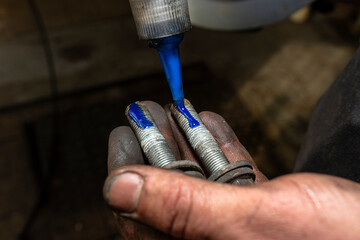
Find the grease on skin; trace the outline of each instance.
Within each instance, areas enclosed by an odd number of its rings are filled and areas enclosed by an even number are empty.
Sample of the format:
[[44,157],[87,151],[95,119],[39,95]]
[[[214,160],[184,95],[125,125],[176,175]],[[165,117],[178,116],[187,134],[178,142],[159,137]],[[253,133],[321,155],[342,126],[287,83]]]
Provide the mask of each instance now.
[[175,104],[178,105],[184,104],[184,97],[182,81],[181,64],[180,59],[179,44],[182,42],[184,35],[182,34],[175,35],[158,39],[149,40],[149,46],[157,50],[161,60],[166,76]]
[[188,120],[190,128],[194,128],[200,125],[200,124],[190,113],[186,108],[184,104],[179,104],[181,105],[176,105],[177,108],[180,113],[182,113],[183,116]]
[[147,119],[140,106],[136,103],[132,103],[129,108],[128,114],[130,118],[134,121],[139,128],[143,129],[148,128],[154,126],[154,124],[150,121]]

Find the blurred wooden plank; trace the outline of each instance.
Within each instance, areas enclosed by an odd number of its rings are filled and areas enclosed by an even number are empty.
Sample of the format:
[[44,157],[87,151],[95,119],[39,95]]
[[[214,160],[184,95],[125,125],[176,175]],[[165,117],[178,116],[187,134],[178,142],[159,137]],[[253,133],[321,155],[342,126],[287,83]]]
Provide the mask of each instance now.
[[351,58],[355,50],[350,47],[335,45],[319,38],[314,39],[310,42],[298,41],[295,39],[284,44],[281,50],[272,56],[269,60],[245,85],[238,89],[238,95],[251,112],[255,120],[259,122],[263,131],[268,138],[278,144],[274,147],[284,166],[291,171],[294,164],[307,127],[307,122],[317,101],[339,74]]
[[[60,92],[66,92],[104,84],[108,82],[130,78],[138,76],[140,68],[143,75],[163,70],[155,51],[148,48],[146,42],[138,40],[135,27],[128,2],[111,0],[102,1],[98,0],[85,1],[55,0],[51,1],[35,0],[47,29],[53,51]],[[48,68],[45,58],[45,54],[34,19],[26,0],[17,2],[5,1],[1,3],[6,13],[13,9],[24,17],[17,19],[15,15],[6,15],[6,25],[2,24],[12,37],[0,39],[0,107],[9,106],[50,96]],[[12,31],[11,26],[18,26]]]
[[27,0],[0,0],[0,41],[4,39],[8,39],[21,34],[32,32],[37,32],[37,27],[35,24],[34,19],[29,7]]
[[0,107],[2,107],[24,102],[50,95],[47,65],[45,60],[45,56],[38,32],[38,28],[35,22],[34,17],[26,0],[1,0],[0,3]]
[[75,1],[71,0],[36,0],[37,3],[44,19],[44,21],[48,29],[58,27],[63,27],[70,26],[92,22],[96,22],[108,19],[119,18],[125,16],[130,16],[131,12],[129,2],[124,0],[79,0]]

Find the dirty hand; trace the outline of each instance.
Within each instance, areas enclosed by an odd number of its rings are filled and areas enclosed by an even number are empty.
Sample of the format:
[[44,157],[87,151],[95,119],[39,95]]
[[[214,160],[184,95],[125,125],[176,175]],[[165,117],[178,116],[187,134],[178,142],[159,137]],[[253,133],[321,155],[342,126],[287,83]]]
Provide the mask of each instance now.
[[[258,185],[243,187],[219,184],[189,177],[180,173],[141,165],[145,163],[134,133],[127,127],[116,128],[110,135],[108,164],[109,174],[104,186],[104,196],[108,203],[114,210],[120,231],[126,239],[172,239],[168,235],[179,238],[192,239],[338,239],[356,239],[360,233],[360,185],[353,182],[339,178],[315,174],[292,174],[267,182],[265,177],[259,172],[250,156],[240,143],[231,129],[219,115],[205,111],[200,116],[231,163],[237,160],[248,160],[254,167]],[[177,128],[168,108],[164,109],[152,102],[144,102],[177,159],[197,160],[191,149]]]

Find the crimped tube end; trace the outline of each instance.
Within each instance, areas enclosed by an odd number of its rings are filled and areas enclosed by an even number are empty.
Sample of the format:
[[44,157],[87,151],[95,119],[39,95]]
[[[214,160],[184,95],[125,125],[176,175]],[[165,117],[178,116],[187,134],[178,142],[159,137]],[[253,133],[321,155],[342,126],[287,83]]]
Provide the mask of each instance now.
[[187,0],[130,0],[130,3],[133,15],[136,25],[138,34],[140,39],[147,39],[145,40],[161,38],[183,33],[191,29],[191,23],[189,13],[188,4]]

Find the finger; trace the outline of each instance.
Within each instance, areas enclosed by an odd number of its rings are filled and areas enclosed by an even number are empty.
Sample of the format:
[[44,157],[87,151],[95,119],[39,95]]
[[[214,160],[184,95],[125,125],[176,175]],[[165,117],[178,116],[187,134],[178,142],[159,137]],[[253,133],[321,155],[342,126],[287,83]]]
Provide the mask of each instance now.
[[241,160],[245,160],[255,165],[253,160],[250,155],[239,141],[236,136],[232,129],[227,123],[224,118],[217,114],[212,112],[205,111],[200,113],[199,115],[205,125],[211,133],[217,142],[219,146],[223,151],[228,158],[229,162],[233,162]]
[[[109,139],[108,169],[110,174],[113,170],[125,165],[144,164],[144,160],[142,152],[135,135],[130,127],[123,126],[115,129],[111,132]],[[116,216],[118,228],[124,239],[139,240],[172,239],[164,234],[149,227],[145,225],[125,218],[117,215]]]
[[158,104],[154,102],[150,101],[144,101],[140,103],[142,104],[147,108],[151,115],[155,123],[160,131],[164,137],[173,154],[174,155],[176,160],[180,160],[181,158],[178,146],[175,138],[173,134],[172,129],[169,122],[166,114],[164,109]]
[[130,127],[123,126],[114,129],[110,134],[109,138],[108,151],[108,171],[109,173],[115,169],[125,165],[144,164],[144,160],[140,146],[137,140],[135,135]]
[[242,144],[241,144],[233,130],[221,116],[215,113],[205,111],[207,112],[201,112],[199,115],[205,125],[211,133],[229,161],[230,163],[235,162],[241,160],[245,160],[249,162],[253,166],[256,177],[256,182],[260,182],[267,181],[267,179],[259,170],[256,165],[256,164],[248,152]]
[[122,212],[123,215],[144,223],[161,231],[183,239],[328,239],[356,239],[360,233],[360,229],[355,222],[359,222],[359,184],[339,178],[316,174],[300,174],[284,176],[267,183],[244,187],[217,184],[193,178],[177,173],[147,166],[129,166],[118,170],[109,177],[104,188],[104,193],[110,205]]
[[169,104],[164,107],[164,108],[169,122],[173,133],[173,135],[177,143],[181,158],[180,159],[193,161],[199,163],[197,159],[196,154],[189,143],[186,139],[186,137],[176,123],[172,115],[170,108],[170,104]]
[[235,224],[240,229],[246,222],[249,217],[255,210],[257,204],[264,196],[259,197],[259,192],[256,188],[246,187],[236,187],[229,185],[218,184],[189,177],[179,173],[146,166],[130,166],[118,170],[108,178],[104,187],[104,195],[107,201],[112,207],[117,209],[122,212],[122,215],[149,225],[163,232],[182,239],[235,239],[234,231],[226,231],[229,229],[233,229]]

